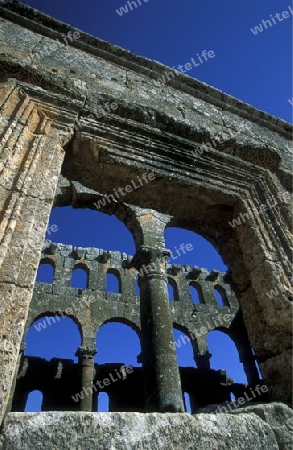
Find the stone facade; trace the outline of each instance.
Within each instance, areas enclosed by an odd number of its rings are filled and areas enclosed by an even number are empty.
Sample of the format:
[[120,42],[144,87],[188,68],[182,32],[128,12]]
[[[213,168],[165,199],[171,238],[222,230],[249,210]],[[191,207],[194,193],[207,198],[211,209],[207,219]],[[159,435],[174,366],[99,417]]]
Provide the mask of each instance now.
[[[45,326],[51,326],[62,317],[71,317],[78,326],[82,339],[81,346],[77,351],[82,358],[84,350],[89,373],[89,380],[81,380],[83,368],[79,371],[73,361],[53,359],[50,363],[39,358],[21,356],[16,385],[16,390],[11,411],[24,411],[28,393],[36,389],[40,390],[44,395],[43,410],[96,410],[96,395],[88,397],[77,406],[72,400],[72,396],[82,389],[90,391],[94,381],[105,378],[108,372],[113,373],[122,366],[94,365],[93,359],[86,357],[96,353],[96,331],[104,324],[116,319],[130,326],[141,340],[143,332],[140,313],[140,299],[136,296],[135,289],[136,280],[132,265],[133,256],[99,249],[74,247],[46,241],[42,251],[40,265],[48,264],[55,268],[52,284],[36,282],[25,328],[24,335],[35,319],[51,315],[45,322]],[[227,379],[224,371],[214,371],[210,369],[210,355],[207,345],[207,334],[216,327],[226,332],[235,343],[250,387],[260,382],[254,356],[251,349],[236,297],[227,280],[227,274],[195,267],[166,264],[167,279],[175,289],[175,301],[169,305],[172,324],[182,331],[180,345],[191,342],[197,368],[180,369],[181,391],[189,394],[193,412],[209,404],[229,401],[231,392],[237,399],[246,388]],[[110,396],[110,411],[146,411],[146,400],[143,395],[143,380],[146,375],[140,368],[135,368],[128,387],[125,382],[111,386],[105,390]],[[70,287],[73,272],[77,268],[83,268],[87,273],[87,287],[83,289]],[[120,293],[106,292],[106,276],[108,272],[117,275]],[[189,289],[190,285],[196,285],[199,293],[200,303],[194,305]],[[221,290],[223,298],[223,305],[219,307],[215,294],[215,289]],[[168,348],[174,350],[174,343],[169,343]],[[92,394],[103,390],[95,389]],[[147,271],[137,277],[142,277]]]
[[[95,250],[63,255],[69,265],[81,260],[89,269],[91,286],[97,286],[91,267],[110,264],[121,274],[122,288],[129,291],[134,310],[124,316],[140,329],[147,410],[157,412],[179,412],[184,410],[180,377],[175,351],[172,347],[172,320],[178,320],[184,329],[191,305],[184,293],[187,272],[182,268],[166,267],[164,233],[166,226],[178,226],[199,233],[215,246],[230,270],[228,277],[235,307],[239,304],[249,342],[254,351],[269,391],[270,400],[291,403],[291,322],[292,290],[290,273],[292,220],[290,205],[291,178],[292,128],[288,123],[264,113],[198,81],[181,74],[160,88],[154,82],[167,70],[163,65],[140,57],[81,32],[18,3],[0,1],[0,24],[1,180],[0,327],[1,331],[0,352],[1,375],[0,386],[0,402],[1,420],[9,409],[18,371],[21,364],[21,344],[26,328],[35,313],[42,312],[42,302],[52,304],[52,313],[64,306],[54,304],[54,289],[66,289],[66,267],[54,259],[60,248],[43,247],[45,232],[52,205],[93,208],[99,203],[99,209],[120,219],[132,233],[137,253],[122,267],[124,258],[116,254],[95,256]],[[87,331],[79,357],[82,385],[93,378],[93,355],[83,349],[94,350],[92,322],[95,312],[88,314],[83,309],[77,318]],[[56,277],[63,269],[65,284],[53,282],[53,287],[34,285],[38,263],[48,248],[46,256],[56,264]],[[99,420],[91,416],[63,416],[48,413],[39,416],[29,415],[34,427],[42,427],[43,421],[52,423],[78,421],[89,421],[96,426]],[[141,270],[145,265],[152,268],[140,278],[140,308],[130,282],[126,282],[127,270]],[[20,413],[9,413],[3,449],[20,448],[17,443],[11,448],[10,431],[21,423]],[[220,274],[204,274],[195,267],[189,276],[207,290]],[[167,291],[168,278],[180,283],[180,300],[170,307]],[[212,295],[208,295],[208,301],[197,312],[202,321],[209,302],[212,307],[209,315],[218,312]],[[124,303],[123,290],[120,297],[108,302],[110,315]],[[192,428],[201,420],[207,428],[211,418],[187,418]],[[69,30],[78,37],[67,45],[60,45]],[[119,188],[133,185],[133,181],[142,185],[119,195]],[[204,355],[204,341],[200,341],[194,356]],[[254,427],[264,430],[253,413],[249,417]],[[133,420],[144,421],[149,426],[154,422],[151,415]],[[278,448],[272,434],[272,443],[258,448]],[[107,319],[107,315],[95,319],[95,327]],[[215,426],[225,428],[227,420],[223,417]],[[256,448],[252,439],[242,448]],[[242,426],[235,415],[235,432]],[[131,421],[131,416],[123,416],[118,422]],[[98,293],[99,301],[106,303],[102,293]],[[91,405],[83,404],[82,411],[88,411]],[[177,414],[170,421],[182,421]],[[155,174],[146,183],[146,174]],[[57,448],[67,448],[65,443]]]

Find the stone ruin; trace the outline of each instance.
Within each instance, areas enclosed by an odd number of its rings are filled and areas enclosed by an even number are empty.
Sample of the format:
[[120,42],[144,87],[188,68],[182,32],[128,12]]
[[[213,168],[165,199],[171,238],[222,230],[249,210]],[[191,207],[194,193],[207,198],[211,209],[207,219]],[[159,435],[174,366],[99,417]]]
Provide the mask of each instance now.
[[[138,56],[86,34],[17,2],[0,2],[1,79],[0,84],[1,116],[1,263],[0,408],[2,425],[0,439],[0,450],[135,449],[291,449],[290,425],[292,394],[291,322],[292,293],[291,258],[292,211],[290,207],[291,191],[292,126],[185,75],[177,74],[164,84],[157,82],[169,69],[161,64]],[[46,228],[53,205],[95,209],[98,203],[100,211],[120,219],[132,234],[136,249],[135,256],[93,248],[81,248],[45,241]],[[29,327],[37,318],[48,316],[57,321],[60,315],[72,317],[81,332],[82,344],[77,350],[78,362],[54,358],[50,361],[24,354],[24,338]],[[168,226],[179,227],[199,233],[216,248],[229,268],[227,273],[168,263],[169,250],[165,248],[164,231]],[[124,364],[94,364],[96,332],[102,325],[117,319],[134,329],[140,338],[142,367],[134,367],[130,377]],[[207,333],[214,329],[225,331],[234,342],[247,377],[247,385],[235,384],[225,373],[210,369]],[[197,368],[178,367],[172,331],[174,325],[189,337]],[[43,393],[42,413],[24,413],[28,393],[37,388]],[[55,275],[50,283],[34,282],[39,264],[51,264]],[[71,274],[78,267],[87,272],[87,288],[79,289],[70,286]],[[108,392],[110,400],[110,413],[97,413],[95,392]],[[119,281],[119,293],[105,292],[106,273],[113,273]],[[96,383],[111,373],[121,378],[116,384],[100,386]],[[192,414],[185,413],[183,391],[190,395]],[[255,390],[261,394],[240,406],[240,398]],[[200,301],[196,306],[190,297],[189,286],[197,288]],[[239,406],[226,412],[220,408],[230,403],[232,393]],[[82,390],[91,393],[75,403],[71,396]],[[141,185],[118,196],[119,188],[133,185],[134,180]],[[174,290],[174,302],[169,302],[167,286],[169,282]],[[136,296],[134,275],[137,271],[141,297]],[[217,304],[215,289],[222,295],[223,306]],[[146,174],[153,174],[152,181],[143,184]]]

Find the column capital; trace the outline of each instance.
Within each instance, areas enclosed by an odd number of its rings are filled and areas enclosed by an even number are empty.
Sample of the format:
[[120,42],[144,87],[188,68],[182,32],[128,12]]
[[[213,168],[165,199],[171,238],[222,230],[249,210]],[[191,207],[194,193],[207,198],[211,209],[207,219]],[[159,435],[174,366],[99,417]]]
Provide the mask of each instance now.
[[93,349],[89,347],[85,347],[81,346],[77,349],[75,356],[77,356],[79,359],[84,360],[93,359],[94,357],[97,353],[97,348]]
[[154,263],[166,263],[170,257],[171,253],[168,249],[164,248],[160,248],[145,246],[140,246],[134,256],[131,262],[131,265],[138,269],[143,265]]
[[139,232],[136,237],[136,247],[137,249],[141,246],[160,247],[165,245],[164,231],[167,225],[171,221],[172,217],[168,215],[160,213],[152,209],[146,208],[141,208],[133,205],[129,205],[129,209],[130,208],[135,218]]
[[153,277],[162,279],[163,281],[167,281],[166,272],[166,264],[168,260],[171,255],[170,251],[164,248],[154,248],[146,246],[141,246],[136,253],[133,258],[130,265],[138,271],[137,275],[141,281],[145,277],[149,279]]

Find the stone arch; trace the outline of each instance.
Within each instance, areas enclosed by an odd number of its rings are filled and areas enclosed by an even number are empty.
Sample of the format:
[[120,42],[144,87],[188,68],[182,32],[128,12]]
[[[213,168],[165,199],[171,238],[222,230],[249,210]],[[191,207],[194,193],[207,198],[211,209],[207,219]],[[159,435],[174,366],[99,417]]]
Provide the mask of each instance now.
[[189,345],[191,346],[193,354],[193,358],[195,366],[197,366],[196,359],[195,357],[199,350],[198,347],[198,342],[195,335],[191,332],[187,326],[182,325],[177,322],[173,322],[173,331],[176,330],[181,334],[178,339],[178,336],[177,339],[177,343],[174,339],[174,348],[180,349],[184,346]]
[[[229,352],[229,361],[225,363],[221,363],[221,368],[226,370],[227,364],[231,364],[231,359],[235,360],[237,354],[237,360],[233,365],[233,369],[236,374],[236,368],[238,368],[238,376],[240,377],[244,375],[246,379],[239,382],[246,383],[248,381],[243,367],[241,364],[238,348],[233,338],[233,336],[229,330],[223,327],[218,327],[209,331],[207,335],[207,344],[211,357],[211,361],[210,361],[212,369],[219,369],[220,367],[216,368],[212,360],[215,355],[211,352],[211,346],[214,347],[219,345],[219,339],[218,337],[213,340],[212,344],[209,343],[210,339],[211,333],[220,333],[228,339],[227,343],[233,343],[232,352],[234,354],[234,358],[231,355],[231,349]],[[227,353],[225,353],[223,347],[218,346],[216,355],[221,353],[221,359],[223,359]],[[231,376],[232,365],[229,369]],[[234,383],[239,381],[239,378],[236,382],[234,378]],[[229,373],[226,374],[229,376]],[[227,345],[226,343],[223,345]]]
[[[110,324],[120,324],[126,326],[135,332],[138,344],[138,351],[137,355],[136,355],[138,359],[137,362],[138,362],[141,351],[141,334],[140,329],[135,322],[132,321],[124,317],[120,317],[116,316],[117,317],[112,317],[103,321],[99,326],[97,329],[96,334],[96,345],[98,349],[98,352],[95,359],[98,360],[99,356],[99,343],[98,334],[102,327],[106,326]],[[131,353],[135,353],[134,349]],[[123,362],[125,361],[121,361],[119,362]]]
[[[213,244],[200,233],[198,233],[189,227],[179,225],[175,224],[175,216],[165,226],[164,234],[167,248],[171,251],[170,264],[188,264],[193,267],[196,264],[201,267],[208,268],[208,264],[210,264],[210,259],[213,259],[213,267],[217,267],[218,270],[223,271],[227,271],[221,255]],[[209,258],[205,257],[209,254]],[[183,259],[184,263],[180,263]]]
[[[77,318],[74,314],[66,314],[66,312],[61,309],[62,310],[55,311],[51,311],[47,310],[33,316],[30,313],[26,324],[24,333],[24,337],[25,337],[29,329],[33,326],[35,322],[39,321],[41,319],[48,317],[50,321],[47,321],[48,326],[52,326],[48,324],[54,324],[59,322],[63,318],[67,318],[71,320],[77,327],[80,337],[80,342],[82,342],[83,338],[83,328],[82,324]],[[40,329],[45,329],[47,328],[40,327]]]
[[106,319],[98,326],[97,331],[103,326],[109,323],[120,323],[129,327],[136,333],[138,338],[140,339],[141,331],[138,325],[134,322],[124,317],[120,316],[115,316]]
[[[35,390],[40,390],[43,395],[42,411],[65,409],[74,410],[74,404],[69,396],[69,392],[73,394],[78,390],[78,375],[75,367],[74,360],[82,338],[80,331],[75,318],[66,317],[46,311],[35,317],[25,334],[24,339],[25,343],[22,348],[19,360],[18,371],[21,376],[16,379],[12,400],[12,407],[14,411],[24,411],[27,398],[29,392]],[[66,380],[66,375],[75,379],[71,386]],[[64,340],[67,341],[65,346]]]
[[[97,210],[97,206],[95,204],[102,199],[104,195],[101,192],[88,189],[88,194],[86,200],[84,195],[87,190],[88,182],[86,185],[78,184],[74,184],[68,179],[61,176],[60,183],[66,184],[67,189],[58,192],[55,198],[55,206],[64,206],[64,204],[74,206],[74,208],[88,208],[93,210]],[[136,211],[126,203],[122,202],[105,203],[101,202],[99,205],[98,211],[110,216],[113,215],[124,224],[133,237],[137,249],[141,245],[142,229],[140,223],[137,219]],[[65,167],[67,162],[65,157],[64,165]],[[117,184],[117,178],[113,184],[113,185]]]

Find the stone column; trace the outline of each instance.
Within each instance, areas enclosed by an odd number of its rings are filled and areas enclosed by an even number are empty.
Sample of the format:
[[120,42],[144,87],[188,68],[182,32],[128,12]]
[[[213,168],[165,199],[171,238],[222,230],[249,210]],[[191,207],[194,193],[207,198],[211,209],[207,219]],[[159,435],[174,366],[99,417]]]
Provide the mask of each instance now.
[[97,349],[92,349],[88,347],[79,347],[75,355],[78,356],[78,361],[81,368],[81,377],[82,381],[81,386],[82,384],[81,391],[83,392],[84,396],[80,403],[80,410],[87,412],[92,412],[92,408],[93,406],[92,401],[92,397],[94,388],[93,384],[94,374],[94,357],[97,353]]
[[167,285],[167,278],[165,273],[166,257],[170,256],[170,252],[164,249],[159,249],[143,246],[139,248],[133,260],[133,264],[140,273],[138,278],[140,289],[141,336],[142,358],[147,411],[162,412],[183,412],[184,408],[181,385],[176,353],[173,343],[173,327],[169,305]]

